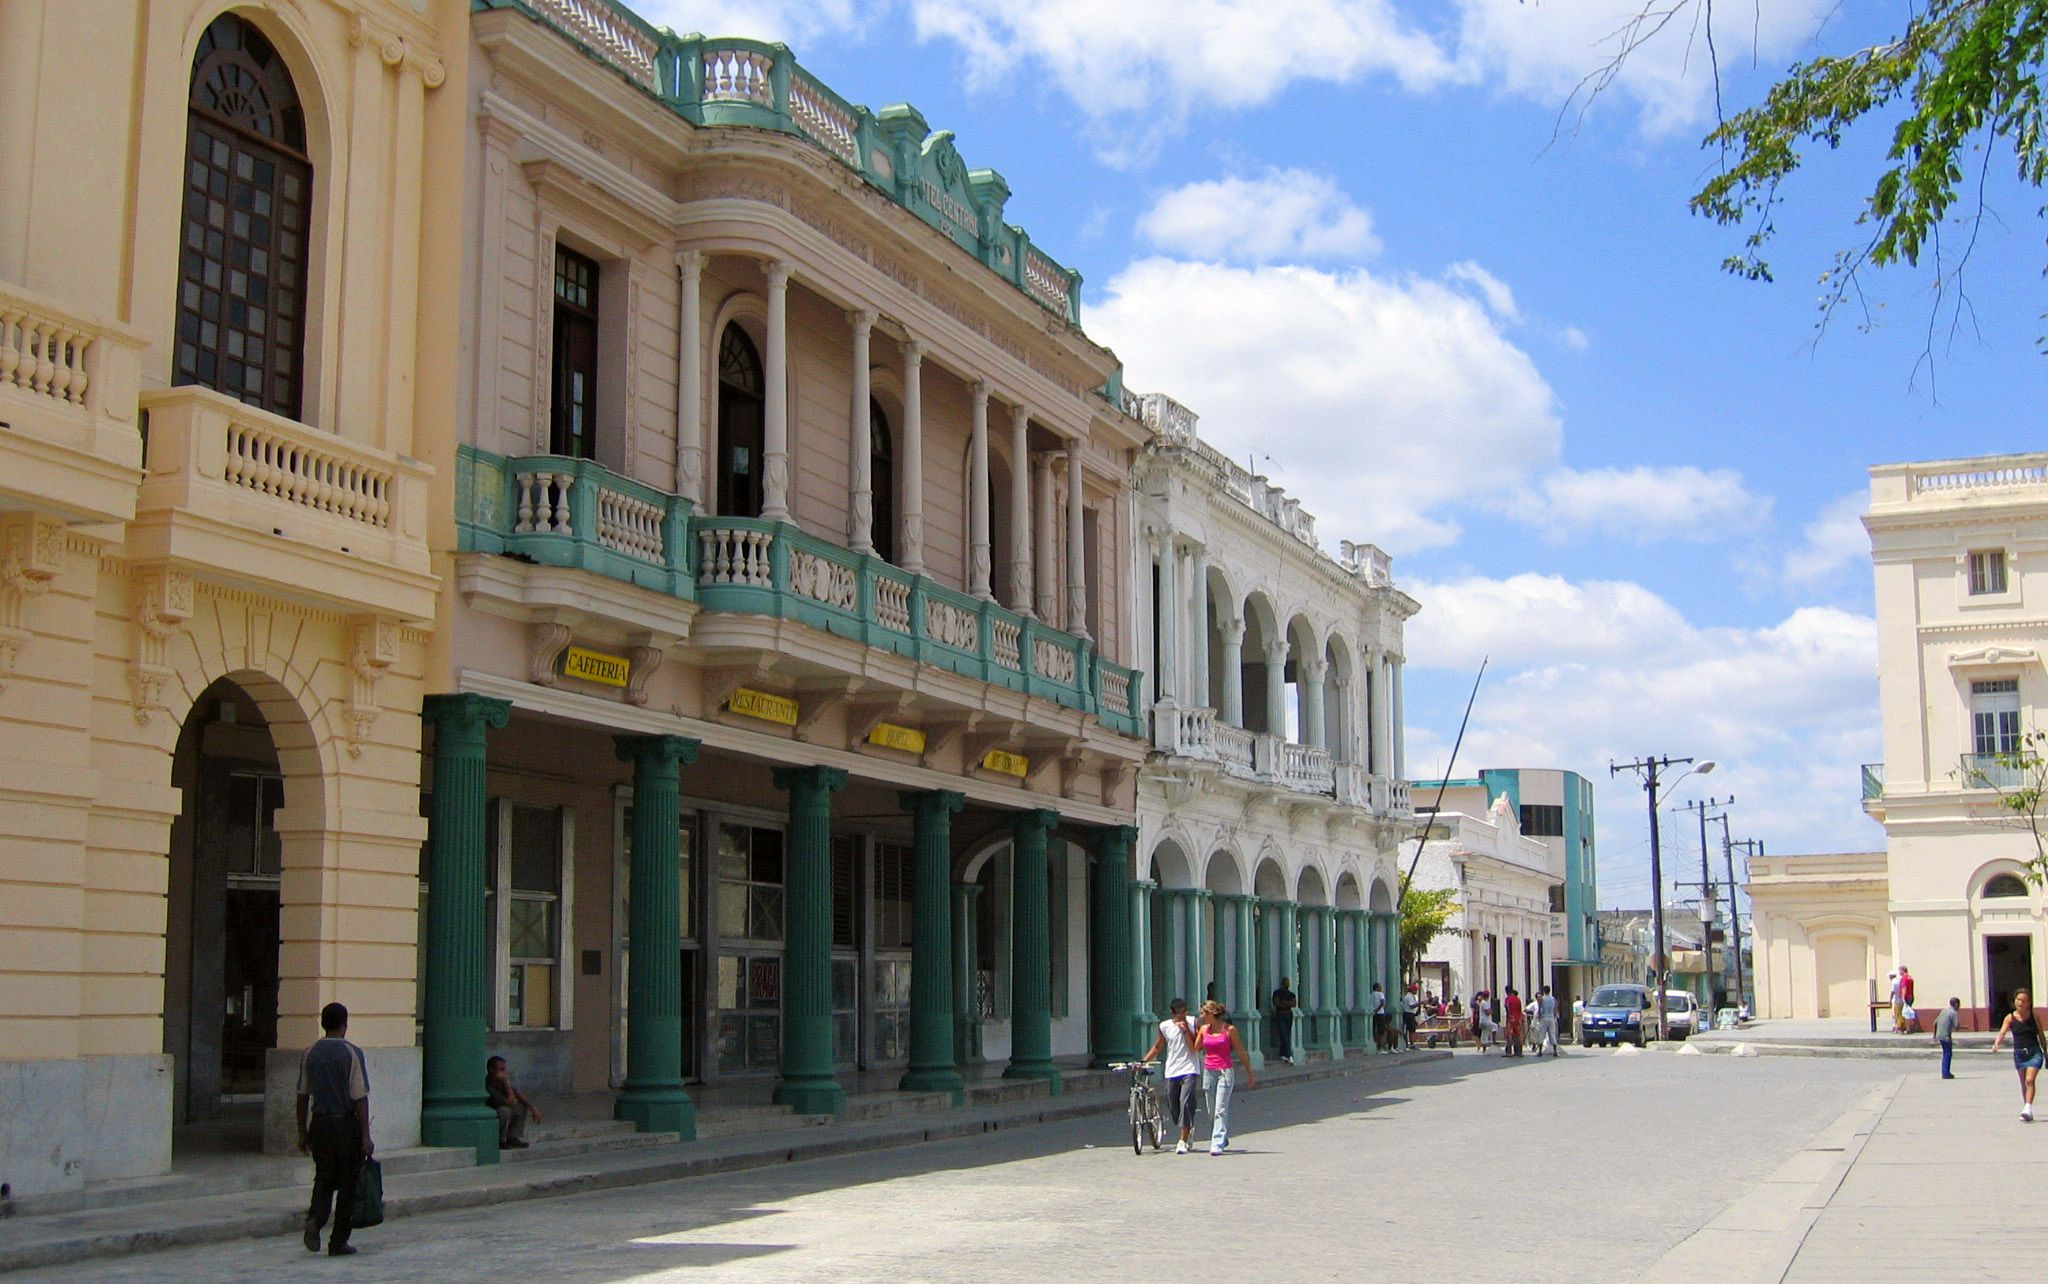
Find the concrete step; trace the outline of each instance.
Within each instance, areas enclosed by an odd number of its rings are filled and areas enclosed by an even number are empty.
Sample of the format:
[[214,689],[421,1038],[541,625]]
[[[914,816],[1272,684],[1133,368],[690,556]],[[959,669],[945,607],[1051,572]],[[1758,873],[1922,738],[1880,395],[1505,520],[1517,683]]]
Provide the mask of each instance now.
[[983,1106],[1016,1103],[1051,1096],[1050,1083],[1044,1080],[1019,1079],[1015,1080],[993,1079],[969,1082],[965,1087],[969,1106]]
[[696,1121],[697,1138],[701,1140],[802,1131],[830,1124],[833,1118],[823,1115],[797,1115],[789,1107],[774,1107],[766,1110],[738,1112],[720,1110],[699,1112]]
[[[1696,1039],[1687,1044],[1652,1044],[1653,1048],[1672,1052],[1683,1046],[1692,1046],[1705,1055],[1733,1055],[1737,1047],[1751,1048],[1757,1055],[1923,1062],[1939,1058],[1939,1049],[1930,1043],[1911,1043],[1903,1041],[1899,1046],[1875,1046],[1843,1042],[1784,1042],[1753,1039],[1711,1042]],[[1974,1061],[2005,1058],[2004,1049],[1994,1055],[1988,1045],[1974,1047],[1956,1046],[1956,1058]]]
[[[277,1156],[253,1154],[212,1156],[196,1170],[176,1171],[170,1174],[96,1184],[84,1190],[16,1198],[0,1204],[0,1217],[84,1212],[163,1201],[192,1199],[309,1185],[312,1160],[302,1155]],[[386,1175],[413,1175],[472,1167],[473,1151],[447,1147],[408,1147],[378,1151],[377,1157]]]
[[553,1141],[592,1137],[614,1136],[634,1133],[636,1127],[630,1122],[606,1118],[584,1118],[564,1119],[550,1115],[546,1123],[529,1125],[528,1134],[529,1141]]
[[500,1161],[504,1163],[525,1163],[646,1148],[674,1144],[681,1140],[680,1135],[673,1132],[644,1133],[632,1131],[629,1124],[626,1132],[620,1133],[595,1133],[557,1138],[536,1138],[524,1149],[507,1149],[500,1152]]
[[848,1122],[896,1118],[912,1114],[946,1110],[952,1107],[952,1094],[939,1092],[888,1092],[849,1096],[842,1120]]

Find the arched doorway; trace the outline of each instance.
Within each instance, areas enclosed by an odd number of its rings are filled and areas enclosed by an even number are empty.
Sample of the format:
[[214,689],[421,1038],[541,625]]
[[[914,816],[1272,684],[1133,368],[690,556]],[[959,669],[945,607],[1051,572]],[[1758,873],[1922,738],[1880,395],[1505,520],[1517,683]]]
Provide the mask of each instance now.
[[892,432],[887,415],[878,401],[870,397],[870,475],[872,495],[872,514],[871,535],[876,555],[893,564],[896,560],[897,528],[897,484]]
[[252,23],[232,13],[213,20],[201,37],[190,80],[174,383],[204,386],[289,418],[300,418],[312,176],[303,111],[291,76],[276,48]]
[[174,1059],[174,1119],[182,1124],[210,1120],[264,1092],[266,1054],[277,1044],[282,845],[273,820],[284,799],[284,776],[270,726],[251,692],[232,679],[221,679],[203,691],[183,725],[172,761],[172,783],[182,792],[183,807],[171,830],[166,931],[164,1048]]
[[716,497],[719,516],[759,517],[763,502],[765,407],[765,380],[759,352],[749,335],[738,324],[727,324],[720,339],[717,420]]

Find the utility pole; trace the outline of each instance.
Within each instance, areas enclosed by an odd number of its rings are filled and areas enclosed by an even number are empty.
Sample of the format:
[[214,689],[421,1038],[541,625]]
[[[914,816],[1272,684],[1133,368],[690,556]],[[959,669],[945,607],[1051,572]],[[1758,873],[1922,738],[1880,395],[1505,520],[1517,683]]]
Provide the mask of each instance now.
[[[1623,771],[1635,771],[1643,777],[1648,811],[1653,899],[1653,927],[1655,946],[1652,962],[1655,984],[1656,1038],[1663,1039],[1667,1033],[1665,992],[1669,968],[1663,910],[1658,778],[1661,770],[1678,764],[1694,764],[1695,760],[1688,757],[1648,757],[1623,764],[1610,763],[1610,777],[1618,775]],[[1692,767],[1678,779],[1690,774],[1708,774],[1717,765],[1710,760]]]
[[1736,898],[1736,889],[1739,885],[1736,881],[1733,853],[1735,847],[1743,847],[1746,857],[1760,857],[1766,853],[1762,840],[1745,840],[1730,843],[1724,817],[1724,851],[1730,888],[1731,912],[1734,928],[1734,952],[1738,1006],[1746,992],[1741,947],[1741,933],[1739,911],[1739,902]]
[[1712,936],[1717,907],[1715,886],[1711,879],[1707,830],[1710,811],[1719,808],[1718,816],[1724,828],[1724,847],[1727,821],[1726,808],[1734,804],[1735,798],[1731,795],[1725,799],[1710,798],[1683,804],[1680,809],[1696,811],[1699,822],[1702,877],[1699,886],[1702,896],[1702,939],[1704,974],[1707,979],[1709,1009],[1715,1008],[1714,995],[1716,976]]

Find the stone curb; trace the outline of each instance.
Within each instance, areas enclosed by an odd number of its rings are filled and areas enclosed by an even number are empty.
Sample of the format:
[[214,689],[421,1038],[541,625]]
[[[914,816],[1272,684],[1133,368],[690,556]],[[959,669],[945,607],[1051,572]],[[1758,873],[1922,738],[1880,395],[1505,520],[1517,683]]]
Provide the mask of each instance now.
[[[574,1195],[903,1147],[1064,1121],[1122,1110],[1127,1098],[1121,1090],[1065,1100],[1053,1097],[1037,1108],[892,1124],[873,1122],[842,1126],[872,1130],[796,1141],[778,1133],[775,1143],[727,1153],[651,1158],[647,1162],[441,1191],[405,1194],[386,1191],[386,1220],[535,1199]],[[290,1235],[301,1230],[302,1213],[286,1210],[195,1216],[189,1222],[137,1230],[89,1232],[16,1247],[0,1247],[0,1273],[240,1239]],[[1266,1089],[1397,1069],[1452,1057],[1450,1051],[1421,1051],[1355,1060],[1315,1062],[1266,1079]],[[257,1198],[295,1188],[273,1187],[204,1198]],[[660,1155],[668,1146],[613,1154]],[[477,1173],[479,1169],[465,1168],[420,1176]],[[8,1219],[21,1226],[35,1218]],[[164,1201],[167,1213],[179,1201]]]

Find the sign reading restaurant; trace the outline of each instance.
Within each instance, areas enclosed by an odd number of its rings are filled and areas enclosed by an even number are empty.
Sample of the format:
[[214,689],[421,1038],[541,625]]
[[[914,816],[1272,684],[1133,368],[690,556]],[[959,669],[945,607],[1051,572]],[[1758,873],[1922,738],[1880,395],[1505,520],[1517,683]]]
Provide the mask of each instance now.
[[628,687],[631,665],[629,658],[571,645],[565,650],[562,662],[563,676],[619,688]]
[[797,724],[799,707],[795,700],[750,688],[740,687],[727,699],[726,708],[730,713],[792,727]]

